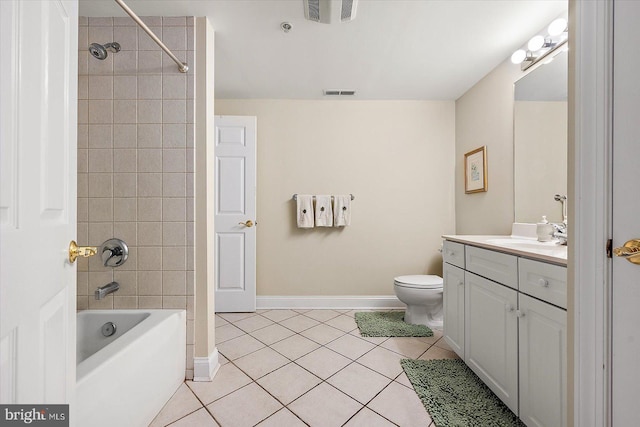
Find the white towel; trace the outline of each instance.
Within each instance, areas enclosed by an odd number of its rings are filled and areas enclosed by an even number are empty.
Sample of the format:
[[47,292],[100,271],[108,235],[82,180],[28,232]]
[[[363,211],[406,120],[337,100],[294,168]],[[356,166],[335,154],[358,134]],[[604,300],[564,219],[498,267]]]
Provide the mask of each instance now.
[[316,195],[315,216],[315,223],[316,227],[333,227],[333,214],[331,200],[331,195]]
[[351,219],[351,208],[350,204],[351,200],[351,195],[335,195],[334,198],[334,227],[346,226],[350,225]]
[[297,194],[297,222],[298,228],[313,228],[314,226],[313,196],[309,195],[303,195]]

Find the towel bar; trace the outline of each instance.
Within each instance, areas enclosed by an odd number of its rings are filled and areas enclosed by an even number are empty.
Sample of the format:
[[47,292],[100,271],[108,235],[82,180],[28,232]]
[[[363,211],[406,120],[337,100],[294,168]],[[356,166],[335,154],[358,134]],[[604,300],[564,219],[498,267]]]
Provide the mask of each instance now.
[[[298,194],[296,192],[294,195],[293,193],[292,200],[297,200],[297,198]],[[350,194],[351,200],[355,200],[355,196],[354,198],[353,194]],[[334,196],[331,196],[332,200],[334,199]],[[314,201],[315,200],[315,196],[313,196]]]

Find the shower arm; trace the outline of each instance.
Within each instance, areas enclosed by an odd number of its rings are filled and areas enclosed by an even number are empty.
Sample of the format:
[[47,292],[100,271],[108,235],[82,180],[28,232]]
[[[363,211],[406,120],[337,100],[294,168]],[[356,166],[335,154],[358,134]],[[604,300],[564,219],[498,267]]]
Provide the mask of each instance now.
[[153,32],[124,2],[123,0],[114,0],[146,33],[159,45],[159,46],[178,66],[180,72],[185,73],[187,72],[189,68],[187,64],[180,61],[171,51]]

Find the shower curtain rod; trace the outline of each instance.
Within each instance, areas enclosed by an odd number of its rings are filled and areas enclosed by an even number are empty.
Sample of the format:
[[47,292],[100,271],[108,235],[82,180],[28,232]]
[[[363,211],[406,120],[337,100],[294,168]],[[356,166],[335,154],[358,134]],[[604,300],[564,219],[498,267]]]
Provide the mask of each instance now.
[[171,51],[153,32],[124,2],[123,0],[113,0],[152,38],[166,54],[170,56],[173,61],[178,65],[180,72],[185,73],[187,72],[189,68],[187,63],[181,62]]

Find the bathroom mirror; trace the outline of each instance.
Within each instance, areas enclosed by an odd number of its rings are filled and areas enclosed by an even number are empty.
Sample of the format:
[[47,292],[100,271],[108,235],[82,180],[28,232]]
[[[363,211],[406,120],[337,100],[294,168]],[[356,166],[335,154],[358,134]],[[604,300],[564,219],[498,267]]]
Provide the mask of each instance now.
[[514,200],[515,222],[538,223],[544,214],[550,222],[562,222],[562,205],[553,199],[556,194],[567,195],[567,132],[568,56],[567,52],[561,52],[550,62],[539,66],[516,82],[514,93]]

